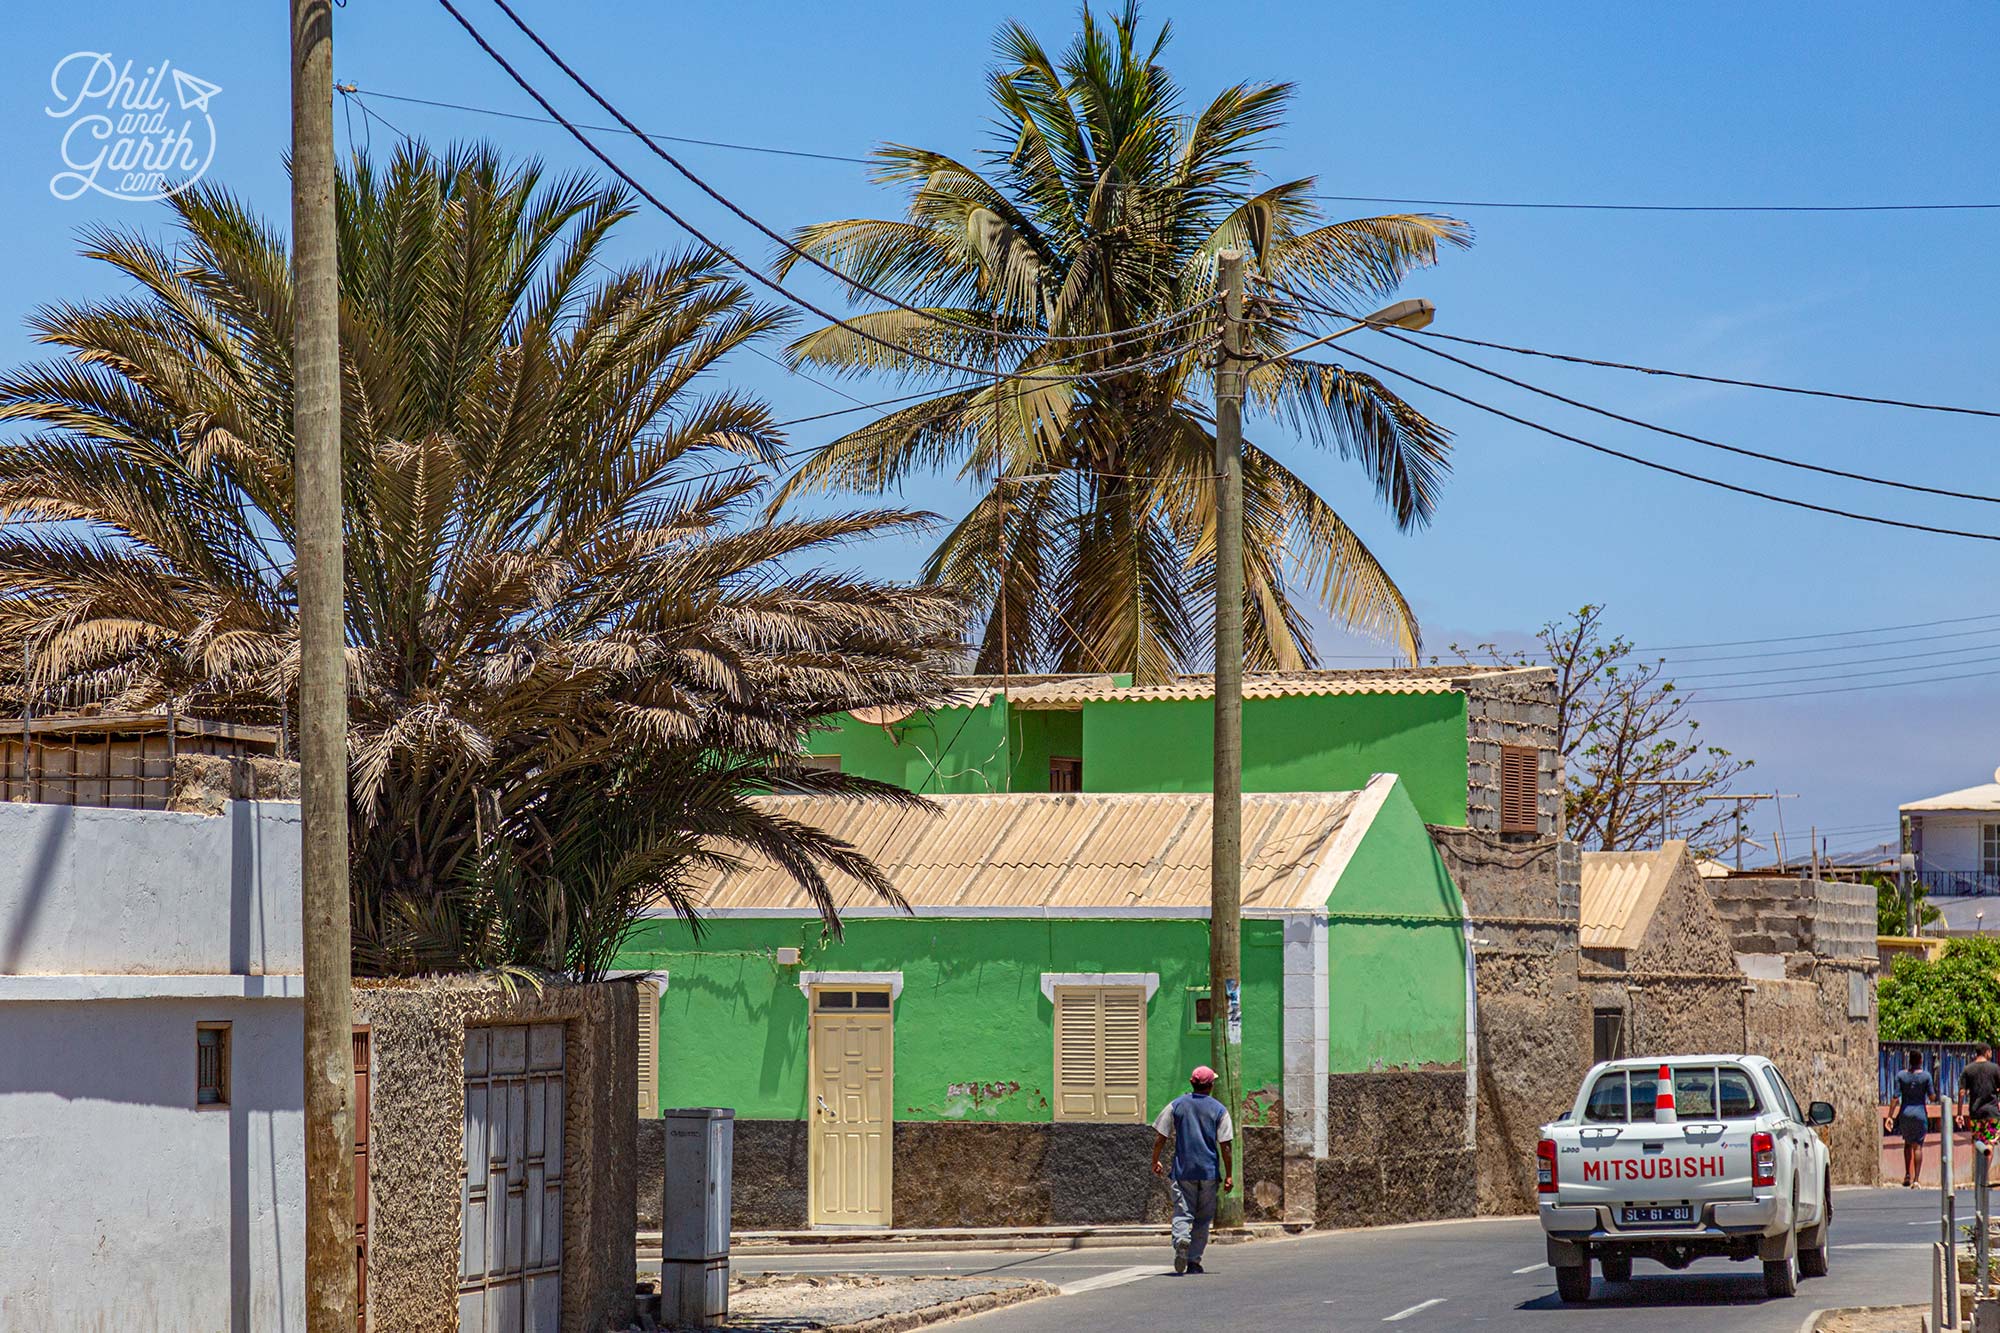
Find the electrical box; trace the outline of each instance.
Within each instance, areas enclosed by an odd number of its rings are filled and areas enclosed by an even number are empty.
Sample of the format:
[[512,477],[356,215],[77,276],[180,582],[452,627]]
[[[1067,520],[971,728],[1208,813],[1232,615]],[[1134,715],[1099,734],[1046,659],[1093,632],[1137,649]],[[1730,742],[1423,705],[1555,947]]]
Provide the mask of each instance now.
[[662,1213],[661,1320],[665,1324],[701,1327],[722,1322],[728,1311],[734,1111],[728,1108],[693,1108],[664,1110],[664,1189]]
[[800,950],[795,947],[784,947],[776,950],[776,962],[781,966],[797,966],[800,961]]

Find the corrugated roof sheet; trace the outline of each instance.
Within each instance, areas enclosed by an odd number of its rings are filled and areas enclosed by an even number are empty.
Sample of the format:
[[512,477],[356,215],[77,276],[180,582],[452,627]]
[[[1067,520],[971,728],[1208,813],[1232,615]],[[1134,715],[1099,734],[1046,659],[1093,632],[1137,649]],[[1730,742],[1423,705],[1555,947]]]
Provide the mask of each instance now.
[[2000,810],[2000,781],[1948,793],[1900,805],[1901,811],[1945,811],[1966,810],[1983,811]]
[[1674,874],[1675,867],[1686,854],[1686,843],[1676,839],[1653,851],[1585,853],[1582,858],[1580,921],[1580,945],[1585,948],[1629,949],[1636,947]]
[[[881,867],[912,906],[938,908],[1205,908],[1210,888],[1210,797],[1206,794],[1085,794],[966,794],[935,797],[939,813],[881,803],[820,796],[774,796],[759,799],[771,812],[817,826],[857,847]],[[1249,794],[1243,800],[1244,904],[1248,908],[1295,909],[1323,906],[1359,835],[1341,836],[1363,793]],[[812,912],[812,902],[784,870],[752,854],[734,868],[709,872],[694,894],[707,910],[758,908]],[[836,901],[844,908],[884,906],[873,893],[849,881],[836,886]]]
[[[1515,668],[1461,664],[1448,667],[1257,673],[1245,674],[1242,695],[1247,699],[1330,695],[1460,693],[1475,679],[1546,668]],[[1164,684],[1121,686],[1106,677],[1084,677],[1034,685],[1010,691],[1011,706],[1026,709],[1059,709],[1079,707],[1086,702],[1127,701],[1197,700],[1213,697],[1213,675],[1186,675]]]

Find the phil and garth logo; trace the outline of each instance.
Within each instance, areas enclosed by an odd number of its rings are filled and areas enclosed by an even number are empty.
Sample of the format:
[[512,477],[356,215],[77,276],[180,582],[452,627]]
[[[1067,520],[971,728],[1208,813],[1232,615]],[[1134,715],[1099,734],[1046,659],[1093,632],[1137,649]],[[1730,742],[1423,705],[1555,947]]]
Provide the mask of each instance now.
[[213,160],[217,140],[208,102],[222,89],[164,61],[135,75],[133,61],[118,62],[108,53],[79,51],[66,56],[55,65],[50,78],[53,100],[45,109],[47,116],[67,123],[59,145],[64,169],[50,177],[51,194],[68,202],[91,190],[119,200],[146,201],[167,198],[199,180]]

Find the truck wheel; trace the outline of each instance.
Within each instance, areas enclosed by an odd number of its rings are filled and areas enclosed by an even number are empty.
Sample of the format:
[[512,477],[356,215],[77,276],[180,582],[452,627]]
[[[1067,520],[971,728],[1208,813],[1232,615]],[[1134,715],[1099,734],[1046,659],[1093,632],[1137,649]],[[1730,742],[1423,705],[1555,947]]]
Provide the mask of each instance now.
[[1600,1257],[1599,1263],[1603,1278],[1608,1282],[1623,1283],[1631,1281],[1633,1260],[1630,1255],[1604,1255]]
[[1822,1219],[1816,1226],[1801,1236],[1798,1258],[1799,1276],[1815,1278],[1827,1276],[1829,1269],[1829,1254],[1828,1250],[1833,1206],[1829,1180],[1823,1187]]
[[1797,1262],[1792,1258],[1776,1260],[1768,1260],[1763,1263],[1764,1284],[1768,1296],[1774,1298],[1787,1298],[1797,1295]]
[[1591,1295],[1592,1280],[1589,1263],[1587,1259],[1582,1265],[1556,1267],[1556,1274],[1558,1295],[1563,1302],[1571,1304],[1587,1303]]

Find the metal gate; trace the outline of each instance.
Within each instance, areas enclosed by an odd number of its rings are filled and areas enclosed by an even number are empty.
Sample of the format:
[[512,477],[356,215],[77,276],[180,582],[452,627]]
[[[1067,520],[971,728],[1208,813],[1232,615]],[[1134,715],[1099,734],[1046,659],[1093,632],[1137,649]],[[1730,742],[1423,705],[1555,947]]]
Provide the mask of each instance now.
[[355,1222],[357,1265],[357,1333],[368,1333],[368,1291],[367,1286],[370,1185],[369,1156],[371,1035],[369,1025],[358,1024],[353,1027],[355,1158]]
[[559,1326],[564,1108],[564,1025],[551,1023],[467,1029],[465,1044],[464,1174],[461,1189],[461,1258],[459,1292],[460,1333],[555,1333]]

